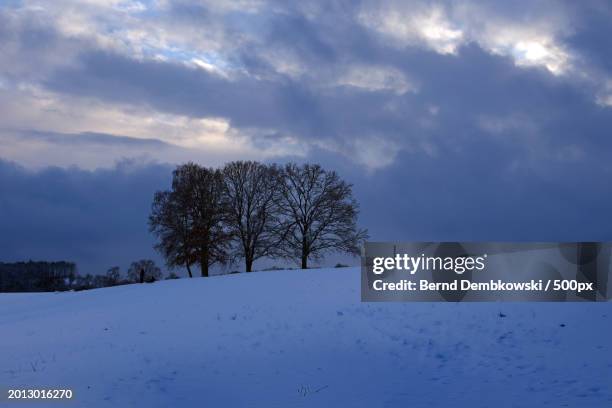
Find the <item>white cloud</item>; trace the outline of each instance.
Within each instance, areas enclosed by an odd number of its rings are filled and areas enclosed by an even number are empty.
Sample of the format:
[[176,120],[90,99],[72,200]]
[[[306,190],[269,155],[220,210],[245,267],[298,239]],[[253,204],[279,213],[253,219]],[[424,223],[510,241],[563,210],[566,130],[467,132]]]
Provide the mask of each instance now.
[[339,77],[336,81],[336,85],[355,87],[370,91],[390,91],[400,95],[409,92],[415,92],[417,88],[406,77],[401,71],[391,67],[360,65],[354,65],[348,67]]
[[465,41],[464,33],[451,22],[442,7],[434,5],[429,7],[419,4],[411,3],[407,8],[390,6],[384,7],[369,7],[361,11],[358,16],[358,20],[366,26],[377,31],[402,45],[423,45],[443,54],[454,54],[459,46]]
[[369,171],[375,171],[391,165],[395,160],[402,145],[389,138],[375,135],[370,136],[362,135],[349,142],[342,142],[334,140],[319,140],[314,143],[317,147],[343,156],[350,159],[363,166]]
[[486,27],[483,32],[476,35],[476,40],[487,50],[494,54],[505,56],[512,58],[517,66],[526,67],[543,67],[553,74],[558,75],[569,73],[573,68],[573,59],[575,58],[557,37],[560,35],[550,28],[529,25],[497,24],[487,23]]
[[352,158],[353,157],[360,163],[364,165],[371,170],[375,170],[389,166],[395,161],[400,146],[388,139],[383,137],[374,137],[370,138],[360,138],[354,141]]
[[423,46],[442,54],[456,54],[461,46],[473,42],[492,53],[512,58],[517,66],[526,67],[540,66],[545,68],[554,75],[560,75],[568,72],[572,67],[573,54],[563,45],[563,38],[569,33],[568,20],[558,9],[551,9],[546,13],[531,14],[527,4],[523,18],[513,18],[468,1],[460,3],[452,3],[449,7],[423,2],[388,2],[383,5],[377,3],[363,8],[359,15],[359,20],[362,24],[388,38],[400,46]]
[[[92,43],[97,47],[137,58],[149,58],[169,60],[182,63],[189,63],[195,60],[204,61],[218,73],[227,69],[225,54],[230,53],[242,44],[239,38],[232,38],[231,30],[225,25],[220,17],[213,14],[210,19],[197,24],[177,21],[168,13],[169,4],[165,2],[152,2],[148,6],[138,1],[112,0],[89,0],[85,1],[69,0],[58,0],[51,2],[36,0],[24,0],[23,6],[13,11],[13,17],[31,21],[43,21],[50,27],[58,31],[64,38]],[[211,9],[219,13],[228,11],[227,7],[218,7]],[[145,15],[143,11],[152,11]]]

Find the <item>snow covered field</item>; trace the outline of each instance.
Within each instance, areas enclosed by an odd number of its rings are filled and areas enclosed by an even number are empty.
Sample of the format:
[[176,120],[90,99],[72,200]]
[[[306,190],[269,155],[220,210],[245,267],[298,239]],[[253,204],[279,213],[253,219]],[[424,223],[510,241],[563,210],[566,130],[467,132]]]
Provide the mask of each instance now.
[[[480,407],[612,407],[612,303],[440,304],[422,303],[360,304],[359,268],[280,271],[177,280],[72,293],[0,294],[0,387],[54,387],[74,389],[74,400],[67,407]],[[0,405],[23,407],[59,406],[63,403],[4,403]]]

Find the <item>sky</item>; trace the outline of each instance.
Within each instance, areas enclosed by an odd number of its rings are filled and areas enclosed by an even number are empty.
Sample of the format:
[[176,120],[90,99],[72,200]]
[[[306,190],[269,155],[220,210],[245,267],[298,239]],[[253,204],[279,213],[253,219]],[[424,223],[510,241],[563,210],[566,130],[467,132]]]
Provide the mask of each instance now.
[[73,259],[82,273],[99,273],[114,265],[127,267],[131,261],[147,257],[163,262],[154,251],[146,223],[154,191],[169,188],[173,166],[189,161],[215,167],[232,160],[317,162],[354,184],[354,193],[361,206],[360,225],[368,229],[372,240],[555,241],[612,240],[612,174],[612,5],[605,1],[351,1],[299,2],[244,0],[233,1],[0,0],[0,261]]

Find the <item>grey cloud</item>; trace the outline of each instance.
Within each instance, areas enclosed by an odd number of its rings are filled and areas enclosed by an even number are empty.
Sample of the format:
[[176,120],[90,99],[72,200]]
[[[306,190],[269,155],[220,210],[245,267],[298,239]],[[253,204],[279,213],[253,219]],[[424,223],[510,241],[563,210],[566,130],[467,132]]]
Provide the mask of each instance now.
[[[347,88],[321,89],[308,82],[258,80],[246,76],[232,82],[201,70],[164,62],[135,61],[122,56],[105,53],[88,53],[82,57],[82,66],[59,72],[47,81],[47,86],[58,92],[100,98],[110,102],[151,105],[159,110],[195,116],[219,116],[229,118],[234,127],[274,129],[281,134],[291,134],[309,140],[330,140],[343,145],[359,137],[377,135],[396,142],[400,149],[428,142],[443,150],[463,149],[462,144],[489,136],[477,125],[477,118],[483,115],[503,117],[517,115],[531,119],[540,124],[539,133],[531,140],[522,140],[545,153],[547,149],[557,149],[578,143],[597,155],[601,148],[593,141],[609,144],[598,136],[612,121],[611,113],[594,104],[588,92],[538,69],[517,69],[509,59],[490,55],[475,46],[463,47],[457,56],[437,54],[421,50],[388,50],[381,58],[408,72],[422,84],[417,94],[396,95],[390,92],[366,92]],[[591,133],[578,136],[563,129],[589,128]],[[433,116],[427,109],[431,106],[439,107],[439,113]]]
[[51,168],[36,172],[30,171],[10,162],[0,161],[0,184],[2,191],[0,198],[0,258],[5,261],[35,259],[46,259],[51,260],[66,259],[76,261],[82,273],[98,273],[115,264],[127,266],[131,260],[147,257],[158,259],[152,248],[153,241],[147,230],[147,219],[153,192],[169,185],[171,167],[161,165],[146,165],[133,162],[124,162],[105,170],[89,171],[72,168],[67,169]]
[[0,47],[3,55],[0,61],[0,80],[3,76],[9,81],[8,85],[26,84],[35,83],[45,78],[53,69],[70,64],[76,54],[91,45],[90,41],[73,37],[69,38],[59,33],[51,20],[38,14],[20,13],[10,13],[11,9],[0,6]]
[[152,148],[165,148],[176,147],[157,139],[139,138],[130,137],[91,132],[84,132],[76,134],[61,133],[55,132],[29,131],[19,131],[20,138],[27,140],[43,141],[55,144],[72,146],[79,145],[87,145],[89,144],[113,146]]
[[91,132],[73,133],[64,133],[45,131],[0,129],[0,156],[10,157],[22,164],[30,167],[39,168],[50,165],[64,167],[72,165],[88,169],[111,167],[115,162],[133,158],[141,160],[165,163],[179,162],[192,160],[217,164],[221,162],[212,154],[204,151],[184,148],[156,139],[139,138]]

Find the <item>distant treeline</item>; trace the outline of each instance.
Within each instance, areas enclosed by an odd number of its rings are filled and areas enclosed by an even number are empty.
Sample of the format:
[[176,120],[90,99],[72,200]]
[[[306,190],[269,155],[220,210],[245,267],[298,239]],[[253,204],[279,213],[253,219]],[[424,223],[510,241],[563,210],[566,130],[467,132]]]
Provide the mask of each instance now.
[[0,263],[0,292],[32,292],[68,290],[75,281],[77,275],[75,263],[62,261],[58,262],[40,262],[28,261],[30,262]]
[[[43,292],[66,291],[78,291],[131,284],[138,283],[150,283],[160,280],[180,279],[173,271],[165,275],[153,260],[145,259],[132,262],[125,275],[121,271],[118,266],[110,267],[105,274],[97,275],[78,275],[76,263],[64,261],[55,262],[35,261],[9,263],[0,263],[0,292]],[[288,269],[292,268],[274,266],[262,269],[262,271],[270,271]],[[349,265],[338,263],[334,268],[343,268]],[[238,273],[240,271],[233,271],[229,274]]]
[[[131,263],[126,276],[122,275],[119,267],[112,267],[103,275],[78,275],[75,263],[63,261],[56,262],[36,261],[8,263],[0,263],[0,292],[43,292],[77,290],[83,290],[122,285],[133,283],[149,283],[164,278],[161,269],[151,260],[144,259]],[[165,279],[175,279],[179,277],[171,272]]]

